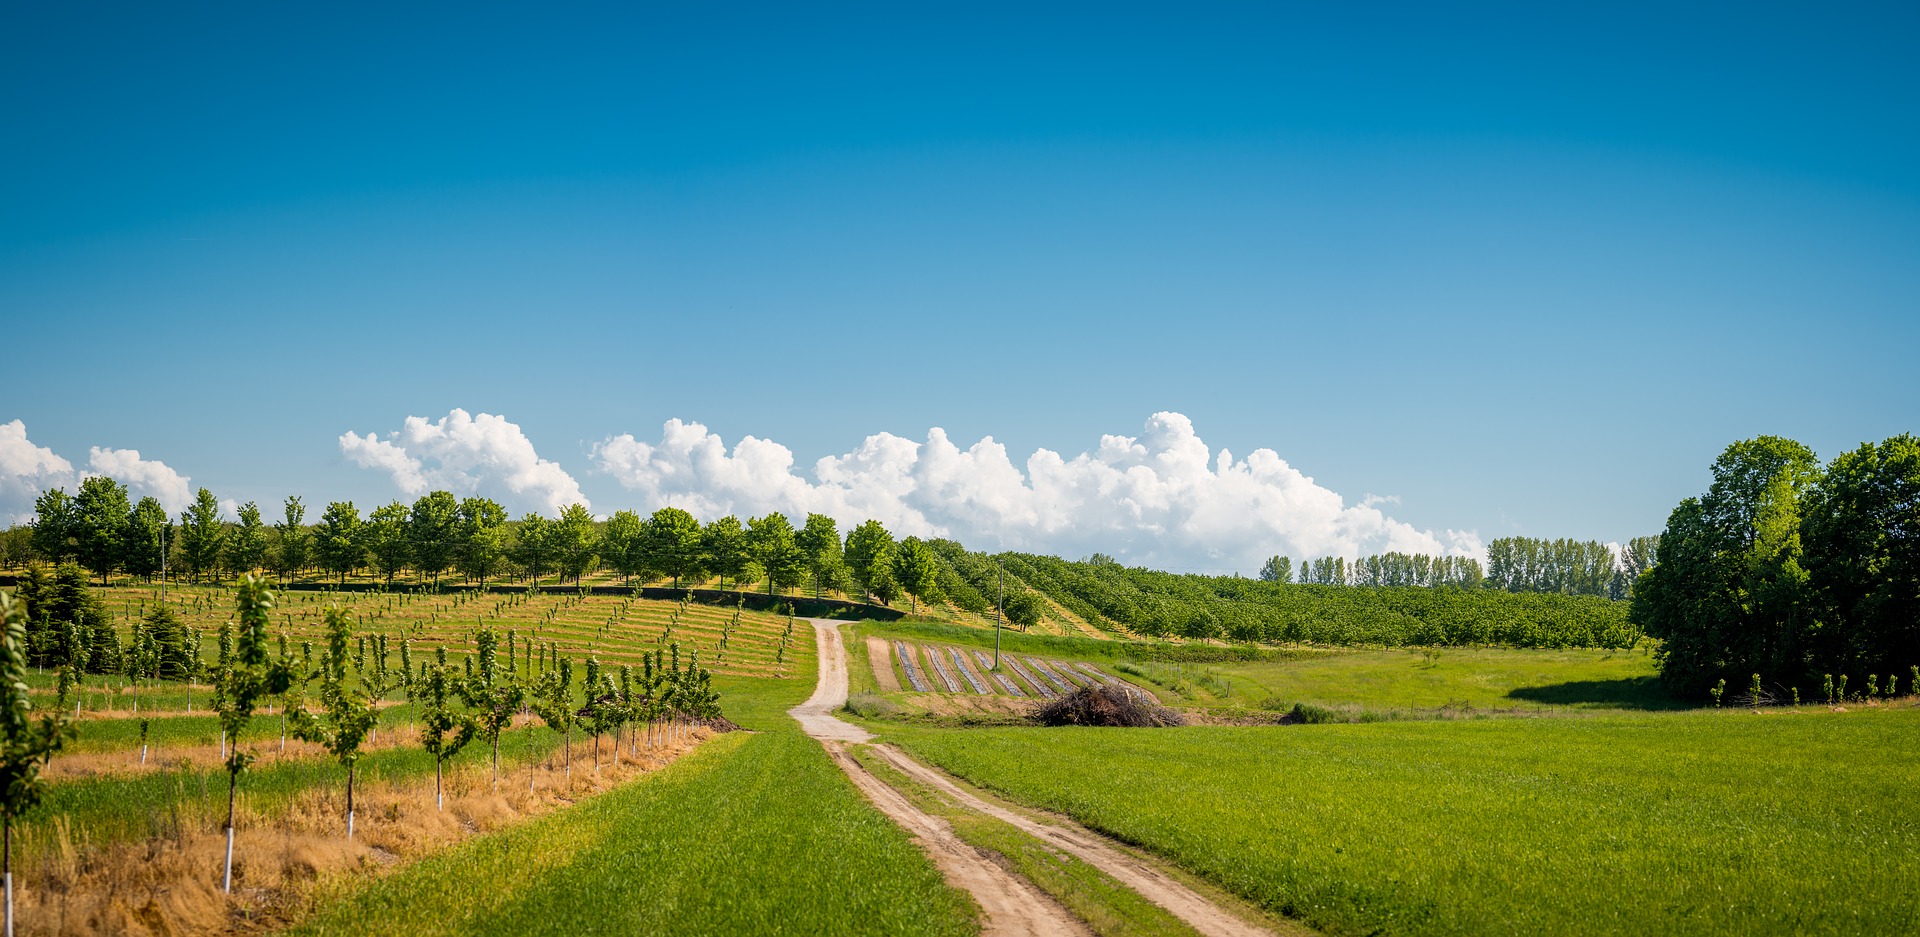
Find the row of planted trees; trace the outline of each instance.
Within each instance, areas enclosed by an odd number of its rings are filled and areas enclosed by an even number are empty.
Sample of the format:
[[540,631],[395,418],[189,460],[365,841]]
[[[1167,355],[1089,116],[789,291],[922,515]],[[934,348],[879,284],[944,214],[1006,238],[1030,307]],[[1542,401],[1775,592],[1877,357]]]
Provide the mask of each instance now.
[[150,578],[166,569],[195,581],[269,569],[283,582],[312,571],[340,580],[367,570],[390,584],[404,572],[436,584],[450,572],[480,584],[511,574],[536,582],[548,575],[575,581],[599,569],[632,581],[719,579],[723,586],[763,581],[769,592],[809,585],[816,593],[857,589],[885,604],[903,596],[917,602],[940,599],[940,563],[932,548],[914,537],[898,540],[877,521],[868,520],[842,538],[833,517],[810,513],[799,527],[780,511],[744,520],[730,514],[702,523],[684,509],[662,508],[645,517],[625,510],[599,521],[582,505],[570,505],[551,518],[534,512],[512,521],[504,507],[489,499],[434,491],[409,504],[394,501],[363,515],[352,501],[329,502],[315,524],[307,524],[307,508],[299,497],[286,498],[282,520],[269,524],[253,502],[237,506],[238,521],[225,520],[217,498],[204,487],[176,522],[151,497],[130,505],[125,487],[110,477],[87,478],[75,497],[58,488],[40,494],[26,540],[29,558],[12,555],[19,528],[7,532],[8,564],[27,559],[79,564],[104,579],[115,572]]
[[[576,729],[593,735],[595,770],[599,768],[601,739],[609,734],[633,747],[656,745],[696,724],[719,718],[718,695],[696,652],[683,664],[677,642],[644,656],[641,667],[607,668],[590,656],[577,683],[573,663],[554,645],[540,645],[537,671],[534,642],[525,642],[526,668],[517,667],[518,634],[509,631],[503,648],[500,634],[484,627],[475,633],[475,653],[454,664],[443,646],[415,666],[409,640],[399,641],[400,667],[390,669],[386,635],[354,636],[351,614],[336,605],[323,611],[327,643],[318,653],[307,643],[295,654],[282,635],[276,655],[268,632],[276,597],[265,579],[247,575],[236,592],[234,621],[221,629],[219,661],[210,668],[229,782],[222,890],[231,890],[236,805],[241,776],[257,756],[237,742],[264,701],[280,697],[292,736],[322,746],[345,770],[345,836],[354,836],[356,766],[378,730],[384,700],[398,690],[414,705],[423,748],[435,758],[435,805],[443,809],[445,763],[472,742],[483,740],[491,747],[493,784],[498,786],[501,739],[520,714],[531,714],[562,735],[564,771],[571,778],[571,742]],[[73,720],[61,710],[34,718],[25,675],[31,659],[27,625],[33,610],[10,594],[0,592],[0,614],[6,627],[0,645],[0,692],[5,694],[4,747],[0,752],[0,827],[4,827],[7,925],[12,931],[11,836],[15,820],[38,803],[46,788],[39,772],[75,735]]]

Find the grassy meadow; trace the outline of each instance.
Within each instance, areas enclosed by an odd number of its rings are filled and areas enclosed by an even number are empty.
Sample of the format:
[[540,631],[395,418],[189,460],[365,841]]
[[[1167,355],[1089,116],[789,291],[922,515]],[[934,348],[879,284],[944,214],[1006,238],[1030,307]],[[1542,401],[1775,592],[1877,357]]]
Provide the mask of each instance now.
[[1673,713],[1272,727],[1194,727],[1162,730],[1000,728],[960,731],[872,723],[884,739],[987,789],[1034,807],[1056,811],[1163,856],[1261,906],[1333,933],[1484,934],[1527,933],[1908,933],[1920,924],[1920,745],[1920,710],[1909,703],[1844,712],[1714,710]]

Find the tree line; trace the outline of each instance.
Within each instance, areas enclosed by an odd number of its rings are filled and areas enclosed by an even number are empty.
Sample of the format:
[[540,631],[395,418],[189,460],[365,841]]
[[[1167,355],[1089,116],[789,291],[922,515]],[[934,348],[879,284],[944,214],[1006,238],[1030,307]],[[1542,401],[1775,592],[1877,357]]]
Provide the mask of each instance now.
[[[408,504],[396,500],[363,515],[352,501],[329,502],[315,524],[307,524],[307,507],[297,495],[284,500],[282,519],[268,524],[253,501],[237,507],[238,522],[222,520],[218,499],[205,487],[175,520],[150,496],[130,505],[127,489],[111,477],[91,477],[71,497],[59,487],[40,494],[26,539],[34,557],[58,564],[76,563],[102,578],[119,572],[150,579],[166,570],[196,582],[267,569],[285,583],[313,571],[341,582],[364,571],[390,584],[404,572],[436,585],[451,572],[480,585],[510,575],[537,583],[547,576],[578,582],[588,573],[603,569],[628,581],[703,581],[716,576],[723,587],[763,582],[769,593],[808,585],[817,593],[857,590],[886,605],[905,597],[913,605],[941,601],[951,592],[972,600],[978,596],[938,558],[935,545],[914,536],[898,540],[879,521],[869,520],[841,537],[833,517],[810,513],[798,528],[780,511],[744,521],[731,514],[702,523],[685,510],[667,506],[645,517],[623,509],[601,523],[581,504],[568,505],[554,518],[531,512],[513,522],[504,507],[490,499],[433,491]],[[1027,597],[1018,603],[1023,615],[1036,605]]]
[[1729,445],[1711,467],[1712,482],[1705,494],[1685,499],[1672,511],[1660,540],[1660,563],[1641,576],[1633,592],[1631,618],[1662,642],[1660,658],[1664,682],[1677,694],[1700,698],[1730,683],[1756,697],[1778,699],[1835,695],[1828,687],[1886,687],[1885,693],[1920,663],[1920,439],[1903,434],[1841,454],[1823,466],[1810,448],[1792,440],[1767,435]]

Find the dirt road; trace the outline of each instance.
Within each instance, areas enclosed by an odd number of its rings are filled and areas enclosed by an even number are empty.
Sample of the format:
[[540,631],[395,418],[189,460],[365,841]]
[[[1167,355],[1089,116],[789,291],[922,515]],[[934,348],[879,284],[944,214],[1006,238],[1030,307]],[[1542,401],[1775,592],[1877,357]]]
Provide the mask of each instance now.
[[[870,741],[871,734],[832,715],[847,700],[847,659],[837,628],[846,623],[812,618],[819,646],[819,683],[811,699],[791,711],[813,737],[821,740],[841,767],[874,804],[914,835],[954,886],[970,891],[986,913],[985,934],[1083,934],[1087,928],[1028,882],[1002,869],[955,835],[943,819],[929,815],[868,771],[846,752],[846,744]],[[993,804],[963,789],[949,777],[914,760],[888,745],[873,745],[873,750],[895,769],[965,809],[1008,823],[1055,849],[1099,869],[1209,937],[1252,937],[1274,933],[1231,913],[1147,861],[1137,858],[1113,841],[1069,821],[1043,821]]]
[[877,807],[913,835],[951,885],[969,892],[984,912],[983,935],[1088,935],[1089,930],[1040,890],[997,865],[955,835],[945,820],[925,813],[898,792],[870,774],[844,751],[846,743],[870,740],[871,734],[830,714],[844,704],[848,693],[847,660],[837,628],[845,622],[813,619],[819,650],[819,681],[813,696],[790,712],[813,738],[820,739],[842,769]]

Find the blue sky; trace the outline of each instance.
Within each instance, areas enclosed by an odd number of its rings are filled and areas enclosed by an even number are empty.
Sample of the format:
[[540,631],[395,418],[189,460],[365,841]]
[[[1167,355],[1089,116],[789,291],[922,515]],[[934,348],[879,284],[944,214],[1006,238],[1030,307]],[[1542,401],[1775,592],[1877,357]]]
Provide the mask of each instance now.
[[80,468],[92,446],[138,450],[230,499],[380,502],[398,493],[391,477],[348,460],[338,439],[463,411],[505,415],[604,512],[646,504],[594,458],[618,434],[657,442],[668,418],[702,422],[729,445],[748,434],[788,446],[801,471],[878,433],[1004,442],[1016,467],[1043,446],[1071,457],[1173,410],[1215,451],[1267,448],[1347,501],[1394,495],[1383,511],[1421,530],[1617,539],[1656,530],[1728,441],[1765,432],[1796,437],[1823,454],[1920,427],[1912,361],[1920,331],[1920,11],[1911,5],[1649,7],[1188,5],[1072,7],[890,6],[505,9],[22,8],[0,40],[0,86],[11,138],[0,150],[0,313],[8,350],[0,417]]

